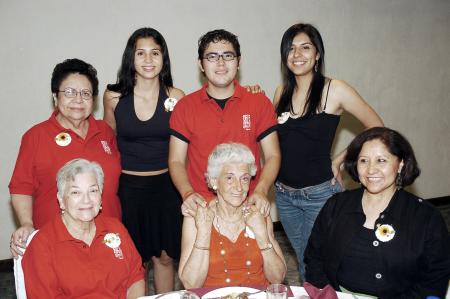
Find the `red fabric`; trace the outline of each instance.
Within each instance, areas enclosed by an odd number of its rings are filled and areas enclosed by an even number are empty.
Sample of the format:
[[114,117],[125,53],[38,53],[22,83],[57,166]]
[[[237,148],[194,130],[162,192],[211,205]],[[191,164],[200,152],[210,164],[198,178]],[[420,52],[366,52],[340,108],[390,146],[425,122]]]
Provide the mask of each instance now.
[[[268,286],[268,281],[264,275],[263,264],[263,258],[255,239],[245,238],[243,229],[235,243],[231,242],[227,237],[221,237],[214,227],[212,228],[210,246],[209,266],[207,276],[205,281],[203,287],[245,286],[248,285],[253,285]],[[227,266],[228,273],[224,273],[224,257],[220,255],[221,247],[219,243],[221,239],[223,242],[223,247],[226,252],[225,258]],[[251,260],[250,275],[247,275],[248,270],[246,264],[247,259]],[[224,281],[228,276],[231,280],[229,284]],[[246,246],[247,241],[249,245],[247,249]]]
[[[57,200],[56,172],[67,162],[76,158],[82,158],[98,162],[104,171],[103,205],[102,214],[120,219],[121,215],[120,201],[117,195],[118,181],[121,172],[120,159],[115,136],[112,130],[104,121],[95,120],[91,115],[88,119],[89,127],[87,135],[84,140],[72,131],[61,126],[56,119],[57,112],[54,112],[48,120],[34,126],[24,134],[13,174],[9,186],[10,194],[20,194],[33,196],[33,219],[34,227],[38,229],[60,212]],[[71,143],[66,146],[61,146],[55,143],[55,136],[61,132],[65,132],[71,135]]]
[[337,293],[336,292],[331,285],[327,285],[322,289],[317,288],[306,281],[303,286],[310,297],[312,299],[338,299]]
[[[96,233],[90,247],[82,241],[73,238],[68,232],[59,215],[41,229],[32,240],[25,253],[22,262],[26,289],[28,298],[126,298],[126,291],[134,283],[144,278],[144,273],[140,256],[125,228],[117,219],[103,216],[99,216],[95,219]],[[104,244],[104,236],[108,233],[119,233],[121,241],[120,248],[122,252],[123,260],[116,257],[113,249]]]
[[[258,170],[260,169],[260,157],[258,141],[268,130],[275,128],[276,124],[276,116],[273,106],[268,98],[261,93],[252,94],[247,91],[235,81],[235,91],[223,110],[219,106],[214,100],[209,98],[206,92],[207,84],[199,90],[182,98],[175,107],[170,120],[170,127],[176,134],[171,133],[176,136],[181,134],[189,143],[187,155],[189,160],[187,168],[188,176],[193,188],[209,201],[215,196],[207,187],[204,174],[206,170],[208,156],[218,144],[229,142],[236,142],[241,143],[249,147],[256,159]],[[250,192],[255,188],[259,175],[259,170],[256,177],[250,186]]]

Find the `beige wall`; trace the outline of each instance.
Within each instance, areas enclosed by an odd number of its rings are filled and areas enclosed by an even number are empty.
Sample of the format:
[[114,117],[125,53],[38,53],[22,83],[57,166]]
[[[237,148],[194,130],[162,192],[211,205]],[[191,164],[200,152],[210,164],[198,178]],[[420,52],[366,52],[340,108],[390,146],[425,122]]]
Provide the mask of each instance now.
[[[170,50],[175,85],[188,93],[200,87],[199,76],[196,64],[196,43],[199,36],[210,29],[225,28],[239,35],[243,56],[241,78],[243,83],[260,83],[271,97],[280,80],[279,67],[279,45],[283,32],[292,24],[300,21],[311,22],[317,26],[323,35],[326,51],[326,71],[329,76],[346,80],[377,110],[387,125],[404,133],[412,143],[423,171],[413,188],[416,193],[427,198],[450,194],[448,171],[450,164],[450,103],[450,60],[448,56],[450,45],[450,2],[446,0],[380,0],[376,1],[364,0],[319,1],[315,0],[245,1],[157,1],[146,0],[124,1],[101,0],[93,1],[12,1],[0,0],[0,87],[2,108],[0,112],[1,147],[0,166],[0,259],[9,258],[8,243],[14,224],[7,187],[17,154],[21,135],[34,124],[48,118],[51,112],[50,89],[50,75],[55,64],[66,58],[78,57],[92,63],[98,70],[101,90],[109,83],[113,82],[127,38],[137,27],[148,26],[156,28],[165,36]],[[336,150],[342,150],[360,128],[353,119],[344,116],[337,138]],[[102,117],[101,103],[94,115]]]

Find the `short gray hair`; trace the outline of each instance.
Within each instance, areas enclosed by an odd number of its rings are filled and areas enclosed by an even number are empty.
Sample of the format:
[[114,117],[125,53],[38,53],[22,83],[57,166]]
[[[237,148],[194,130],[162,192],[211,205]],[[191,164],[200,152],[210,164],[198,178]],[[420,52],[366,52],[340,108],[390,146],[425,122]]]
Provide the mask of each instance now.
[[76,175],[81,174],[88,173],[92,173],[95,175],[100,192],[102,194],[104,179],[104,175],[103,171],[101,167],[98,163],[89,161],[84,159],[75,159],[68,162],[58,171],[56,179],[57,183],[57,193],[58,197],[62,199],[66,191],[66,186],[69,181],[73,181]]
[[255,158],[253,154],[248,147],[242,144],[238,143],[223,143],[215,147],[215,148],[209,156],[208,160],[207,171],[205,175],[208,179],[214,178],[218,178],[222,169],[225,164],[232,163],[238,163],[236,164],[244,163],[249,165],[250,175],[253,176],[256,174],[256,169]]

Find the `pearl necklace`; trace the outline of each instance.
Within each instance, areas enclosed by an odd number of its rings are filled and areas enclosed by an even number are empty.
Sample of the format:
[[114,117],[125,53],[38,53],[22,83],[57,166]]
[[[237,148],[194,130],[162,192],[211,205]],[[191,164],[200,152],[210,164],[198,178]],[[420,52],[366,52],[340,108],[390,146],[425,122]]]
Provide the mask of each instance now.
[[[219,216],[217,214],[216,227],[219,234],[220,255],[222,256],[224,265],[224,272],[226,276],[225,281],[227,285],[231,284],[231,278],[230,280],[227,264],[226,255],[226,251],[223,245],[223,239],[224,237],[221,232],[220,229],[219,219],[224,222],[227,222]],[[246,260],[245,264],[247,272],[247,283],[250,283],[250,273],[251,275],[250,268],[252,264],[252,263],[249,257],[249,248],[248,235],[245,231],[244,236],[246,240],[245,247],[245,252]]]

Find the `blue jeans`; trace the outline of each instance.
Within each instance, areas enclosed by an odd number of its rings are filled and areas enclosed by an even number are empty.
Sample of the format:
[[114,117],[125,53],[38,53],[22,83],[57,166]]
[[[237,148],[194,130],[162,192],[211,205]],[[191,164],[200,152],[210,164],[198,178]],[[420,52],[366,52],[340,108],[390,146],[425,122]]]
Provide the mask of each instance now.
[[282,225],[290,241],[292,246],[296,253],[299,266],[299,272],[302,284],[305,280],[304,252],[316,218],[321,209],[329,198],[336,193],[344,191],[342,187],[337,181],[333,186],[331,180],[314,186],[310,186],[299,189],[292,188],[279,182],[275,182],[276,196],[276,203]]

